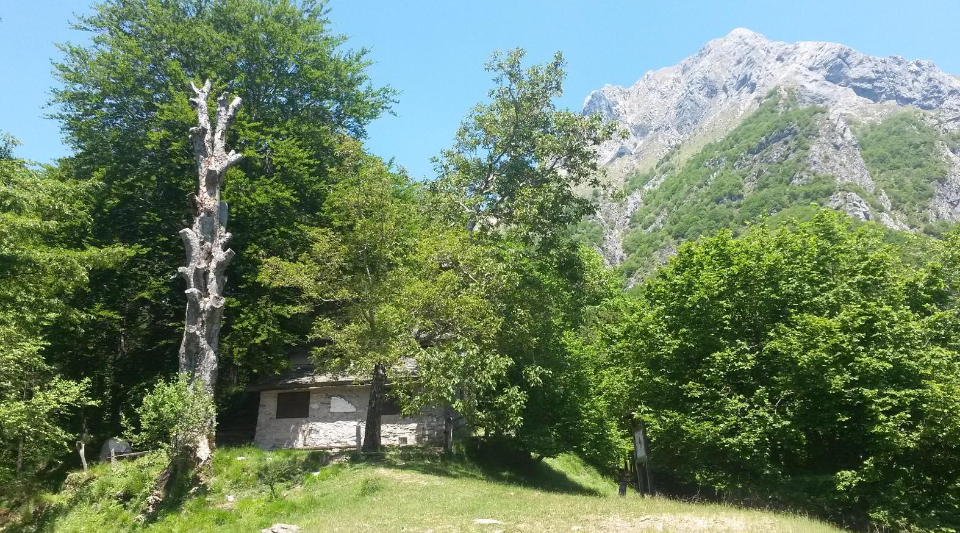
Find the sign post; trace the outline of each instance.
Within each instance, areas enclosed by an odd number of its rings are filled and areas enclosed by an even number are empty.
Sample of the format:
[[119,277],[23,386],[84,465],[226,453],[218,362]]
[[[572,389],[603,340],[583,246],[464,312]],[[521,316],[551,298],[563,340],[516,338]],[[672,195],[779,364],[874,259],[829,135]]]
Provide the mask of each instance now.
[[645,494],[644,484],[641,475],[641,464],[645,473],[646,481],[646,493],[653,494],[652,486],[649,467],[649,459],[644,420],[640,419],[639,426],[633,431],[633,439],[635,451],[635,462],[638,487],[638,491],[641,495]]

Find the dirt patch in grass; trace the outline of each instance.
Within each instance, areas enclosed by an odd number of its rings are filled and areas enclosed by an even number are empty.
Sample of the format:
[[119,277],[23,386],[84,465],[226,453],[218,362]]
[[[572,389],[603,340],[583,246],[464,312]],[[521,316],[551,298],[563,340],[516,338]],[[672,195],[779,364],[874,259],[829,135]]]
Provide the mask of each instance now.
[[[671,514],[662,515],[648,515],[636,517],[608,516],[596,516],[587,518],[581,526],[586,531],[620,532],[629,531],[666,531],[682,533],[727,532],[760,531],[754,528],[761,524],[749,524],[741,519],[729,517],[711,517]],[[768,527],[767,531],[774,529]]]

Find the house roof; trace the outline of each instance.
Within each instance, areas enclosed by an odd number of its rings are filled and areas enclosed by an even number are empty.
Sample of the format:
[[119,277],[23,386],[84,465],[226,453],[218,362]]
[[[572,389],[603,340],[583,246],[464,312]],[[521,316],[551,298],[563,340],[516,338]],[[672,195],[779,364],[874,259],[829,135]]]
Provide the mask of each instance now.
[[[318,373],[314,364],[299,364],[293,366],[288,370],[276,375],[261,380],[248,387],[248,391],[261,391],[314,388],[330,386],[368,385],[373,380],[370,375],[359,375],[351,373]],[[416,375],[417,365],[413,359],[406,359],[398,366],[397,370],[405,371],[411,375]]]

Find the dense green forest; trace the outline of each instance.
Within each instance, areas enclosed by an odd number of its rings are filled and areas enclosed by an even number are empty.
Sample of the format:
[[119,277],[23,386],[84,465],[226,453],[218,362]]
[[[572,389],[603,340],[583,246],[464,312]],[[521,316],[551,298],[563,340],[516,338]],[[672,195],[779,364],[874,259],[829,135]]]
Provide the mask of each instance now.
[[[855,530],[960,531],[960,231],[942,224],[924,233],[895,232],[821,207],[840,186],[832,177],[812,175],[795,182],[822,108],[800,105],[787,93],[771,96],[731,134],[684,161],[669,153],[653,170],[630,178],[627,193],[663,179],[636,214],[625,244],[630,259],[620,270],[606,267],[597,250],[596,197],[578,193],[601,185],[596,149],[620,133],[615,124],[555,107],[566,77],[561,53],[545,64],[529,65],[520,49],[494,54],[486,67],[493,83],[486,99],[468,111],[449,148],[437,154],[433,179],[418,181],[364,147],[367,125],[390,109],[398,94],[370,81],[368,54],[332,31],[322,2],[276,0],[105,1],[75,24],[93,36],[88,46],[62,45],[52,103],[72,152],[52,165],[37,165],[13,157],[14,138],[0,137],[0,506],[14,506],[39,490],[56,488],[78,463],[77,441],[96,451],[105,439],[123,434],[142,448],[176,450],[212,418],[229,427],[253,382],[285,369],[290,354],[307,353],[324,371],[357,373],[392,383],[390,394],[408,414],[428,406],[452,407],[481,446],[537,461],[574,452],[613,478],[632,450],[631,431],[643,420],[650,438],[653,474],[663,494],[803,511]],[[211,79],[215,91],[243,98],[227,143],[244,157],[228,171],[223,186],[236,256],[228,270],[214,398],[200,397],[178,365],[186,299],[177,269],[185,263],[178,231],[190,225],[197,164],[188,132],[197,123],[189,86]],[[935,143],[954,143],[906,112],[859,130],[864,160],[893,203],[922,222],[921,203],[942,171]],[[364,449],[377,451],[380,437],[368,423]],[[667,245],[676,255],[659,268],[652,256]],[[629,293],[622,280],[644,274]],[[399,363],[416,361],[415,377]]]

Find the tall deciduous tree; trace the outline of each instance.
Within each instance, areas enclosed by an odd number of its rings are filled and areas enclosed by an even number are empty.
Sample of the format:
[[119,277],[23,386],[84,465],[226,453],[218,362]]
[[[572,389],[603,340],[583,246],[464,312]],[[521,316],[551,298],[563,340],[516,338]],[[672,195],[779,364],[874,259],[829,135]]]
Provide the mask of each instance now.
[[74,155],[61,164],[80,179],[101,181],[92,203],[92,231],[96,244],[125,243],[141,251],[119,271],[98,271],[91,274],[91,284],[99,289],[82,296],[87,319],[56,336],[51,354],[73,354],[61,361],[73,377],[90,377],[93,394],[104,401],[105,417],[91,422],[91,431],[102,436],[119,429],[120,415],[162,375],[175,373],[178,330],[182,323],[182,288],[175,272],[183,259],[177,232],[188,223],[191,213],[183,195],[192,188],[196,169],[190,143],[182,133],[196,123],[184,90],[190,80],[216,78],[232,82],[210,89],[216,93],[228,91],[244,100],[227,142],[246,157],[232,169],[230,182],[221,193],[231,207],[231,227],[237,235],[231,245],[240,259],[233,263],[221,345],[221,390],[231,390],[259,372],[269,372],[283,363],[286,350],[306,344],[313,317],[289,313],[287,294],[264,287],[258,280],[261,257],[295,258],[308,249],[307,234],[330,225],[322,210],[330,182],[328,168],[336,166],[336,140],[344,133],[362,139],[367,124],[389,106],[393,93],[370,84],[365,50],[345,50],[345,38],[331,32],[323,2],[275,0],[106,0],[76,22],[77,28],[91,34],[90,45],[63,45],[64,58],[54,66],[62,86],[53,91],[59,119]]
[[600,186],[596,148],[619,132],[615,123],[604,123],[599,115],[586,116],[556,108],[555,99],[561,96],[565,76],[563,56],[559,52],[546,64],[523,68],[524,50],[517,49],[506,53],[496,53],[485,68],[494,74],[495,87],[489,92],[490,102],[479,104],[471,111],[457,132],[454,147],[443,152],[436,163],[440,174],[434,190],[443,197],[451,215],[462,218],[469,231],[493,232],[506,228],[524,241],[549,247],[572,224],[580,221],[596,209],[590,199],[578,194],[576,188],[582,185]]
[[[333,171],[337,179],[324,206],[333,228],[317,231],[311,236],[312,250],[293,261],[269,257],[261,274],[263,284],[279,289],[295,289],[302,304],[295,312],[315,316],[313,335],[317,345],[313,355],[321,370],[370,377],[372,382],[363,446],[366,451],[379,451],[381,418],[388,380],[394,396],[408,413],[427,407],[451,406],[474,422],[490,414],[489,405],[480,405],[481,399],[489,400],[494,387],[503,377],[509,362],[493,349],[492,340],[500,320],[483,291],[498,281],[495,264],[477,248],[465,246],[466,232],[431,219],[426,211],[423,188],[401,172],[393,172],[379,159],[365,154],[357,141],[345,139],[341,148],[342,164]],[[417,364],[412,377],[410,361]]]
[[599,116],[585,116],[556,108],[555,101],[562,93],[564,61],[558,52],[550,63],[524,68],[522,49],[495,55],[486,68],[493,73],[495,86],[489,93],[491,101],[475,106],[459,130],[453,147],[443,152],[436,163],[441,176],[431,188],[441,218],[464,229],[472,246],[491,259],[492,270],[471,278],[482,288],[491,311],[503,320],[488,347],[509,362],[491,396],[478,402],[486,416],[480,418],[488,436],[509,435],[518,448],[548,456],[575,447],[582,439],[583,406],[588,395],[577,360],[569,355],[563,337],[580,325],[584,310],[608,297],[611,286],[606,282],[594,283],[601,266],[588,251],[582,251],[567,238],[572,224],[591,214],[596,207],[576,190],[583,185],[599,185],[597,148],[618,133],[615,124],[604,124]]
[[391,172],[380,159],[365,154],[357,140],[344,139],[340,148],[340,164],[335,170],[336,183],[329,194],[324,209],[332,224],[332,230],[315,232],[312,236],[313,251],[292,262],[272,257],[267,263],[265,282],[275,287],[297,288],[310,310],[326,307],[326,311],[315,320],[312,334],[321,346],[316,351],[319,369],[371,376],[371,388],[363,446],[364,451],[379,451],[382,406],[385,398],[388,372],[392,373],[415,343],[413,322],[404,306],[403,289],[410,281],[410,259],[421,221],[415,188],[404,175]]

